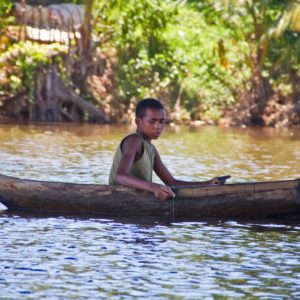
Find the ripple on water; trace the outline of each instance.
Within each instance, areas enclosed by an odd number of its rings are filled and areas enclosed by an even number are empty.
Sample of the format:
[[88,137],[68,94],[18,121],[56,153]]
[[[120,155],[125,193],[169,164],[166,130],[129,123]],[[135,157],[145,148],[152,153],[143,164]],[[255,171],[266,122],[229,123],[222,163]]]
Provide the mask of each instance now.
[[204,223],[179,223],[167,226],[156,224],[151,226],[121,223],[110,220],[59,218],[9,217],[2,213],[0,217],[1,232],[0,237],[2,244],[0,250],[0,277],[1,297],[16,298],[28,296],[32,299],[41,299],[50,295],[54,299],[71,299],[80,295],[80,299],[88,299],[98,297],[131,297],[171,299],[183,298],[190,299],[224,297],[234,298],[249,297],[280,299],[296,297],[300,289],[299,246],[299,232],[291,226],[286,230],[283,224],[266,231],[257,230],[258,224],[241,224],[234,222],[210,224]]
[[[192,222],[168,224],[124,222],[113,220],[53,217],[37,218],[33,216],[13,215],[0,211],[0,299],[131,299],[135,298],[164,299],[300,299],[300,263],[299,220],[284,223]],[[166,164],[177,177],[190,180],[228,174],[232,175],[231,182],[240,181],[287,179],[300,177],[299,164],[300,134],[296,133],[291,137],[276,131],[241,130],[210,127],[191,130],[183,127],[167,130],[167,136],[155,142]],[[131,130],[118,127],[92,126],[0,126],[0,169],[3,174],[33,179],[87,183],[106,183],[113,154],[121,138]]]

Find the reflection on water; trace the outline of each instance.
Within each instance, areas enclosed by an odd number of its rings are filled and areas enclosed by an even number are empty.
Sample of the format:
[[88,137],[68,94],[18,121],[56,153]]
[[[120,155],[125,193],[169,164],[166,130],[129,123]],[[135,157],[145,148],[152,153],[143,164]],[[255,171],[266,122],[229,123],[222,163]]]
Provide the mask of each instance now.
[[[0,299],[165,299],[300,299],[300,227],[298,219],[264,223],[244,222],[187,222],[171,224],[118,220],[69,217],[41,216],[5,212],[0,212]],[[207,178],[217,175],[231,174],[234,181],[289,179],[300,177],[300,130],[275,130],[223,129],[212,127],[193,129],[178,127],[167,128],[163,137],[155,143],[167,165],[177,177],[185,179]],[[130,130],[124,127],[64,125],[59,127],[53,126],[22,126],[0,125],[0,173],[13,176],[34,179],[91,183],[106,183],[113,153],[119,141]]]

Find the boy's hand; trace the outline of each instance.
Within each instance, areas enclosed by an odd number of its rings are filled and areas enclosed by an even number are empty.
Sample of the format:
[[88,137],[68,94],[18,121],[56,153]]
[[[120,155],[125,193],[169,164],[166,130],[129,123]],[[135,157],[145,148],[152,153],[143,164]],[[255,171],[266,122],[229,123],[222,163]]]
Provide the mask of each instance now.
[[154,182],[152,191],[159,200],[163,201],[170,197],[174,197],[176,196],[174,192],[173,192],[169,186],[162,185],[160,184],[155,184]]

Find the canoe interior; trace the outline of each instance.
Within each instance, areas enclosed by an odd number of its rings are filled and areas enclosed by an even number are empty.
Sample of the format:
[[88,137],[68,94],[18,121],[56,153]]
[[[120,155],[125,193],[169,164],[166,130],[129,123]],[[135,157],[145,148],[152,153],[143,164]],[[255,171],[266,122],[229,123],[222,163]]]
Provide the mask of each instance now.
[[300,179],[277,181],[229,184],[218,186],[174,187],[173,189],[176,194],[175,199],[169,199],[163,202],[156,199],[152,193],[120,186],[114,186],[91,184],[81,184],[57,182],[50,182],[22,179],[0,175],[0,202],[10,209],[21,209],[41,213],[88,213],[106,216],[126,217],[151,216],[162,216],[191,219],[208,218],[255,218],[271,216],[300,215]]

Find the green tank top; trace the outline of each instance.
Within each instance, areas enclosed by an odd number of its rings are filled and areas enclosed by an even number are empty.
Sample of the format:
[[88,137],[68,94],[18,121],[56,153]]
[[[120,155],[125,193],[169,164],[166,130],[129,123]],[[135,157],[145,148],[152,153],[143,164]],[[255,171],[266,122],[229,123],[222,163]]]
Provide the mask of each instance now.
[[[131,175],[137,177],[146,181],[152,182],[152,176],[155,154],[155,148],[150,142],[146,140],[138,133],[132,133],[140,136],[143,140],[143,154],[138,161],[134,161],[131,169],[129,172]],[[109,185],[117,185],[116,178],[116,174],[122,155],[121,147],[122,143],[126,138],[133,134],[130,134],[123,139],[119,145],[117,149],[115,154],[110,172],[109,179]]]

